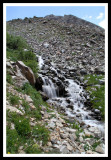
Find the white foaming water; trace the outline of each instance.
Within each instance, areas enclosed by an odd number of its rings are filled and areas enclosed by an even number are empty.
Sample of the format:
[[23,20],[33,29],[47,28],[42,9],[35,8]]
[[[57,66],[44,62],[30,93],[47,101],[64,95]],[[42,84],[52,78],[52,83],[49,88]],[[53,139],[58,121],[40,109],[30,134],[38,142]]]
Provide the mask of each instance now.
[[46,77],[46,80],[43,76],[42,78],[43,82],[42,88],[43,90],[49,98],[53,98],[57,97],[56,90],[54,85],[52,81]]
[[41,56],[38,56],[39,62],[39,67],[41,70],[42,65],[43,67],[44,62]]

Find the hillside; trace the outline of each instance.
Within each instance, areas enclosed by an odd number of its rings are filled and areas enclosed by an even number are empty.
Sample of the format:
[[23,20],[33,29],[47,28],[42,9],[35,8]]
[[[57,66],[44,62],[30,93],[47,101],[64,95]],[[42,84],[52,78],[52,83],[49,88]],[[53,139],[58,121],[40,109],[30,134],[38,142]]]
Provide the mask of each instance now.
[[[57,16],[49,15],[45,17],[37,17],[21,19],[17,19],[7,22],[7,91],[7,110],[8,108],[7,118],[8,130],[7,135],[9,135],[7,152],[17,153],[21,154],[34,153],[50,154],[54,153],[71,154],[95,154],[104,153],[104,119],[105,111],[104,96],[105,82],[104,78],[105,70],[105,36],[104,29],[91,23],[71,15]],[[16,135],[15,138],[21,139],[21,143],[19,143],[15,140],[13,141],[17,146],[14,150],[13,143],[9,140],[12,134]],[[21,127],[19,121],[27,124]],[[16,35],[22,37],[22,39],[18,37],[17,39]],[[14,105],[13,101],[17,101]],[[15,115],[11,113],[16,112]],[[38,128],[38,133],[36,129],[36,128]]]

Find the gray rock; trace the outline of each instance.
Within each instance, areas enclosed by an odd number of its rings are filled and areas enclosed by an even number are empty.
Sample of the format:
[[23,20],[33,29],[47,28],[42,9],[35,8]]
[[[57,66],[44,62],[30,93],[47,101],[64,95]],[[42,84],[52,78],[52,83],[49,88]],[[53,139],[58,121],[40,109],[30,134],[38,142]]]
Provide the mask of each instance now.
[[69,151],[65,145],[64,144],[61,148],[60,146],[60,151],[64,154],[68,154],[69,152]]
[[87,70],[85,69],[81,69],[80,72],[81,75],[86,75],[87,74]]
[[10,112],[15,112],[20,115],[24,115],[22,112],[15,107],[14,107],[7,105],[6,108],[8,110],[10,110]]
[[100,153],[103,154],[105,153],[104,147],[101,145],[103,144],[99,145],[95,148],[95,151]]
[[47,42],[46,42],[42,45],[46,48],[50,47],[49,46],[49,43]]
[[31,68],[27,66],[21,61],[17,61],[16,63],[21,70],[22,73],[30,83],[31,85],[35,85],[35,78],[34,74],[31,69]]

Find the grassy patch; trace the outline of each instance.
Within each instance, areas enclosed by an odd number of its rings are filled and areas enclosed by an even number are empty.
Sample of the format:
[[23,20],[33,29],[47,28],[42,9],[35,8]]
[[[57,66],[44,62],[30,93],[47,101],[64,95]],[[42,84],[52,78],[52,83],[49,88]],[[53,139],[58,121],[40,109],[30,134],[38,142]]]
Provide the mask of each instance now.
[[8,153],[9,152],[12,154],[17,153],[19,145],[20,145],[20,137],[17,132],[16,129],[12,130],[11,130],[8,126],[6,130],[7,132],[7,144],[6,142],[7,150],[6,152]]
[[25,148],[25,152],[29,154],[39,154],[43,151],[38,147],[40,146],[36,144],[33,144],[29,145],[29,146]]
[[99,75],[93,74],[91,75],[86,75],[84,76],[84,80],[88,80],[87,85],[94,85],[98,84],[100,79],[104,78],[104,76],[103,75]]
[[11,84],[13,84],[13,80],[10,74],[8,72],[6,76],[6,81]]
[[105,85],[101,85],[97,86],[99,84],[99,80],[105,77],[103,75],[99,75],[93,74],[95,75],[86,75],[84,80],[88,80],[86,90],[90,95],[90,100],[92,104],[92,107],[96,109],[99,109],[101,112],[102,118],[104,121],[105,111]]
[[45,126],[39,125],[39,124],[35,126],[32,131],[32,136],[38,140],[39,141],[41,141],[42,139],[43,145],[47,144],[49,137],[49,133],[48,129],[45,128]]
[[31,131],[30,124],[29,123],[29,119],[27,119],[24,117],[21,117],[14,119],[15,127],[19,135],[24,136],[28,135]]
[[36,59],[36,55],[34,54],[32,50],[27,44],[25,40],[20,37],[16,36],[13,36],[7,33],[7,58],[11,60],[12,61],[16,62],[17,61],[23,61],[27,66],[31,68],[36,77],[37,77],[38,68],[38,64]]
[[20,98],[18,96],[10,94],[9,99],[9,100],[12,105],[16,105],[20,103],[19,102]]

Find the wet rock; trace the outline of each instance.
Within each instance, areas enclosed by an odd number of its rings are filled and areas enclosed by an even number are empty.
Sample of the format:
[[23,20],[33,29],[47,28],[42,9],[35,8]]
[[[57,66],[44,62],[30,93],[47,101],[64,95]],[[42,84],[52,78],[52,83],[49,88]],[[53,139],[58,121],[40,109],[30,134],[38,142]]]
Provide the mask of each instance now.
[[73,110],[73,106],[69,104],[68,106],[67,104],[67,108],[69,108]]
[[100,110],[96,109],[94,111],[95,114],[100,114]]
[[46,101],[50,98],[44,93],[45,92],[39,91],[40,95],[41,95],[43,100]]
[[81,75],[86,75],[87,74],[87,70],[83,69],[81,69],[80,72]]

